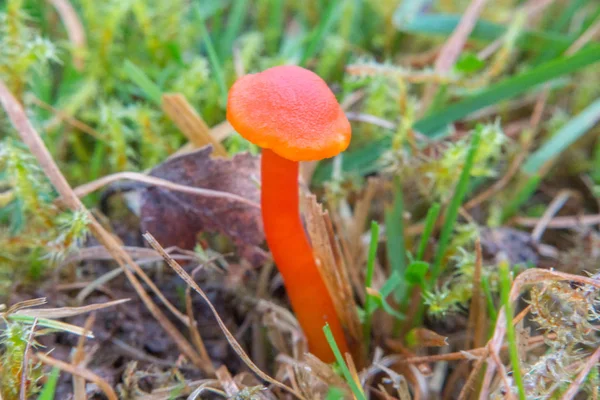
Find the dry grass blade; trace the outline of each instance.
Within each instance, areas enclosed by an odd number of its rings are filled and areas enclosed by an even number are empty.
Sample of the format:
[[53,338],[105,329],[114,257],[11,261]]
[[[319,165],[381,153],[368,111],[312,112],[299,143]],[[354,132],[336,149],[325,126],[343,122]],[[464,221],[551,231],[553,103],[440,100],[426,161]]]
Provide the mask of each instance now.
[[[71,360],[74,367],[86,367],[86,354],[84,350],[85,340],[86,342],[85,336],[81,336],[78,341],[76,349],[72,356]],[[74,400],[86,400],[85,381],[84,377],[78,376],[73,376],[73,396]],[[91,314],[86,320],[84,327],[85,331],[90,331],[95,321],[95,314]]]
[[86,40],[85,31],[81,22],[75,10],[68,0],[48,0],[55,8],[64,24],[70,41],[73,47],[73,63],[78,71],[82,71],[84,67],[84,60],[83,53],[86,49]]
[[474,28],[478,18],[488,0],[472,0],[463,15],[459,23],[451,36],[446,42],[440,51],[435,63],[435,70],[440,73],[447,72],[450,70],[458,58],[469,36]]
[[129,301],[131,299],[122,299],[104,303],[88,305],[89,306],[75,307],[49,308],[43,309],[27,309],[18,311],[13,314],[22,315],[39,318],[44,318],[57,319],[70,317],[118,305]]
[[477,360],[462,389],[458,396],[458,400],[462,400],[466,399],[471,390],[474,389],[475,384],[478,376],[484,364],[488,354],[484,354],[482,357]]
[[118,400],[118,397],[113,389],[104,379],[87,369],[72,365],[63,361],[55,359],[45,354],[37,353],[36,358],[42,363],[58,368],[63,371],[82,378],[87,381],[95,383],[104,393],[109,400]]
[[[104,136],[88,125],[82,122],[62,111],[51,106],[40,99],[32,95],[31,98],[33,103],[55,115],[56,118],[65,122],[75,128],[87,134],[100,141],[105,141]],[[47,127],[51,125],[52,124],[48,124]]]
[[476,257],[475,268],[473,278],[473,292],[470,307],[468,325],[468,332],[472,332],[472,335],[468,335],[466,348],[472,347],[481,347],[485,340],[485,331],[486,313],[484,299],[481,289],[482,265],[482,250],[480,241],[478,238],[475,243],[476,253]]
[[61,197],[68,208],[74,211],[85,211],[89,222],[88,228],[101,244],[104,245],[124,271],[128,279],[148,309],[175,342],[183,353],[196,365],[202,365],[202,360],[191,345],[173,324],[167,318],[154,302],[145,290],[130,268],[134,270],[174,314],[187,323],[187,317],[181,315],[177,310],[164,296],[152,281],[127,253],[122,249],[119,242],[108,232],[104,228],[86,208],[75,194],[56,164],[41,138],[32,125],[21,105],[7,88],[4,82],[0,80],[0,102],[24,142],[38,161],[42,169]]
[[[595,225],[600,225],[600,214],[594,214],[596,215],[568,216],[555,217],[546,224],[546,228],[559,229],[564,229]],[[540,218],[518,217],[511,220],[514,224],[526,227],[534,227],[539,224]]]
[[318,204],[314,195],[307,195],[303,197],[305,207],[307,228],[319,272],[325,282],[334,303],[336,311],[346,332],[349,345],[358,364],[363,365],[364,355],[362,351],[362,331],[352,290],[352,286],[339,248],[337,244],[328,212],[323,210],[320,204]]
[[[190,321],[190,335],[193,343],[204,361],[204,372],[211,376],[215,376],[215,370],[203,340],[198,329],[195,319],[193,310],[194,310],[192,302],[191,289],[188,285],[185,292],[186,313]],[[204,265],[200,265],[192,271],[191,276],[194,277],[196,272],[200,270]]]
[[[104,246],[91,246],[80,249],[75,253],[69,254],[59,266],[62,267],[69,264],[89,260],[112,260],[113,258]],[[123,246],[122,248],[132,257],[139,262],[147,260],[154,261],[158,259],[162,259],[159,254],[152,249],[142,247],[130,246]],[[192,252],[187,250],[181,250],[175,247],[171,248],[167,248],[166,250],[174,259],[183,260],[198,260],[198,256]],[[176,251],[182,254],[172,254]]]
[[248,356],[232,334],[226,326],[211,302],[204,292],[191,277],[164,249],[154,238],[150,233],[145,233],[143,236],[150,245],[158,252],[162,255],[164,259],[171,268],[192,288],[204,299],[214,316],[219,326],[225,335],[230,345],[246,365],[262,379],[270,383],[275,386],[287,391],[300,399],[305,398],[295,390],[280,382],[274,379],[258,368]]
[[554,215],[562,208],[569,198],[574,192],[567,190],[563,190],[555,197],[547,208],[535,227],[531,234],[532,239],[536,242],[540,241],[545,230]]
[[16,303],[7,309],[7,310],[4,314],[8,315],[11,314],[15,313],[23,309],[34,307],[46,304],[48,299],[44,298],[35,298],[37,299],[32,299],[26,300]]
[[171,190],[191,194],[208,197],[226,198],[247,204],[253,207],[260,208],[260,205],[241,196],[232,193],[208,189],[193,187],[174,183],[167,180],[146,175],[141,173],[129,172],[122,172],[105,176],[99,179],[77,187],[73,190],[76,195],[81,198],[103,187],[120,180],[130,180]]
[[21,370],[21,375],[20,390],[19,394],[20,400],[26,400],[26,387],[27,379],[29,368],[29,359],[31,344],[34,339],[34,333],[37,326],[37,319],[35,319],[32,324],[29,334],[25,349],[23,355],[22,365]]
[[[478,18],[487,0],[472,0],[466,10],[457,26],[440,51],[435,62],[435,73],[442,75],[448,73],[456,61],[462,50],[471,32],[474,28]],[[428,108],[435,95],[438,85],[434,83],[427,86],[423,96],[421,109],[421,113],[425,112]]]
[[214,152],[213,154],[218,156],[227,157],[227,153],[225,149],[217,139],[211,134],[211,130],[205,122],[197,113],[182,94],[178,93],[162,94],[162,108],[169,117],[188,139],[193,145],[199,148],[209,144],[213,146]]

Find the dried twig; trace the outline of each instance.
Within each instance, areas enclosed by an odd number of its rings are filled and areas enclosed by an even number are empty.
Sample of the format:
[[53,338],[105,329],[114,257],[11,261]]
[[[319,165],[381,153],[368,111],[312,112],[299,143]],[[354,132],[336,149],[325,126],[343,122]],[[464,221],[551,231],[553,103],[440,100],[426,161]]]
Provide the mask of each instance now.
[[[566,216],[556,217],[546,223],[546,228],[559,229],[565,229],[572,228],[595,225],[600,225],[600,214],[594,214],[596,215]],[[527,227],[534,227],[538,225],[540,218],[516,217],[511,220],[513,224]]]
[[564,205],[570,196],[574,194],[574,192],[567,190],[561,190],[557,196],[553,199],[538,222],[531,234],[531,238],[536,242],[539,242],[546,228],[550,222],[552,218]]
[[483,366],[488,354],[483,354],[476,362],[464,385],[463,386],[458,397],[458,400],[462,400],[466,399],[471,390],[474,389],[475,382]]
[[130,180],[179,192],[208,197],[227,198],[236,201],[241,202],[253,207],[260,208],[259,204],[241,196],[232,193],[183,185],[159,178],[140,173],[132,172],[122,172],[108,175],[94,181],[81,185],[73,189],[74,193],[81,198],[105,186],[120,180]]

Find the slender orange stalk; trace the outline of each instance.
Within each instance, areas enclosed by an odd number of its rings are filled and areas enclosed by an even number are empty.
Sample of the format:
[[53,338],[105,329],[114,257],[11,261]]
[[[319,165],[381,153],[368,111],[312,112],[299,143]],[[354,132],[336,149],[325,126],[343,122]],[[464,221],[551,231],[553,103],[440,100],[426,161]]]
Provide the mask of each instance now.
[[334,362],[334,357],[322,330],[325,323],[329,323],[337,343],[343,353],[348,351],[342,327],[335,310],[333,302],[325,284],[316,266],[312,250],[303,227],[299,212],[298,181],[298,162],[288,160],[265,148],[262,154],[261,169],[262,189],[261,202],[263,222],[267,241],[275,262],[282,276],[294,311],[307,337],[311,352],[325,362]]

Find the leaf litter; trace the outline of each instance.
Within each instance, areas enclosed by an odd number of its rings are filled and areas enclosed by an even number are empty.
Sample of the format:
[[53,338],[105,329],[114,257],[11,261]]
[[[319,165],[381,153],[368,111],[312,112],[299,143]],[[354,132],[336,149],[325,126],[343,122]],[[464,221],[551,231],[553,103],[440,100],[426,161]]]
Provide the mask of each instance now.
[[239,154],[230,159],[210,158],[212,150],[210,146],[168,160],[149,171],[151,176],[187,186],[205,188],[237,195],[249,201],[244,202],[234,198],[224,197],[205,197],[172,191],[162,187],[147,187],[141,191],[141,230],[151,232],[164,247],[176,246],[182,249],[192,250],[196,246],[198,234],[204,232],[220,233],[230,238],[238,248],[240,255],[256,266],[263,265],[268,255],[259,247],[264,241],[260,208],[256,206],[260,200],[260,188],[257,183],[260,179],[259,159],[247,153]]

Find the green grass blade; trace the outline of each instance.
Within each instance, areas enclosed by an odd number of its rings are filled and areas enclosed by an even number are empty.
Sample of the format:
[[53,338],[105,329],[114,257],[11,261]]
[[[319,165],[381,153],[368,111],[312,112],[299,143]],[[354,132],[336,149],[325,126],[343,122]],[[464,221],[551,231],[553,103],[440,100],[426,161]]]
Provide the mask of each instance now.
[[600,97],[579,114],[568,122],[536,151],[529,156],[522,168],[523,172],[530,174],[534,174],[539,172],[541,167],[549,161],[559,155],[573,143],[595,126],[600,120]]
[[[567,26],[577,11],[581,9],[581,8],[587,0],[572,0],[560,14],[560,16],[556,19],[554,24],[549,27],[549,31],[551,32],[560,34],[560,32],[564,31]],[[536,58],[534,63],[537,64],[551,59],[559,54],[564,49],[561,47],[557,47],[553,46],[551,47],[542,48],[542,52]],[[577,39],[572,37],[572,41]]]
[[[365,288],[371,288],[373,278],[375,261],[377,253],[379,234],[379,226],[376,221],[372,221],[371,226],[371,240],[369,248],[367,264],[367,271],[365,281]],[[365,302],[365,319],[363,327],[363,330],[366,347],[369,350],[370,342],[371,330],[372,312],[368,312],[371,308],[371,295],[367,292]]]
[[490,321],[496,321],[497,317],[497,311],[494,302],[488,276],[482,276],[482,280],[481,280],[483,292],[485,296],[488,313],[489,317],[490,317]]
[[315,55],[323,43],[326,36],[332,28],[335,21],[339,13],[338,11],[342,2],[330,1],[324,14],[320,18],[320,22],[311,35],[309,35],[308,43],[299,62],[299,66],[305,66],[309,59]]
[[351,373],[346,364],[345,360],[340,351],[334,338],[331,329],[327,323],[323,328],[324,333],[329,344],[333,352],[337,362],[342,372],[356,399],[361,400],[366,400],[366,397],[362,389],[356,382],[353,378]]
[[343,400],[345,396],[345,392],[341,389],[337,387],[334,386],[329,388],[325,398],[325,400]]
[[516,76],[509,78],[489,87],[478,94],[451,105],[440,111],[426,116],[415,123],[414,129],[429,136],[433,136],[447,125],[483,108],[520,95],[541,84],[600,61],[600,46],[594,46],[581,51],[570,57],[562,57],[528,70]]
[[54,400],[56,388],[60,374],[60,369],[57,367],[53,367],[49,375],[47,380],[42,389],[38,398],[38,400]]
[[[445,14],[421,14],[407,23],[400,23],[400,16],[396,15],[394,20],[397,27],[404,32],[416,34],[443,35],[447,36],[453,33],[455,29],[458,25],[462,17],[461,15]],[[537,49],[547,47],[561,48],[566,49],[574,38],[554,32],[528,31],[522,34],[521,38],[517,41],[517,45],[525,49]],[[506,34],[507,28],[498,24],[483,20],[478,20],[470,36],[471,39],[490,42],[499,38]]]
[[225,107],[227,100],[228,91],[223,72],[223,68],[220,61],[214,46],[214,44],[208,32],[205,21],[202,16],[200,7],[196,7],[196,11],[199,18],[199,24],[200,30],[210,63],[221,92],[221,97],[220,101],[222,106]]
[[266,47],[267,47],[269,54],[276,55],[279,40],[284,30],[284,0],[270,0],[271,4],[268,22],[265,32]]
[[512,366],[512,372],[515,384],[518,387],[519,400],[526,400],[526,398],[521,370],[520,362],[515,330],[513,322],[513,311],[509,296],[510,296],[511,280],[508,262],[503,260],[499,265],[501,297],[506,317],[506,333],[509,346],[509,353]]
[[204,0],[197,2],[198,6],[198,11],[199,11],[198,15],[202,21],[204,21],[216,15],[220,12],[224,10],[228,5],[229,1],[219,0]]
[[440,235],[438,246],[433,264],[432,265],[429,286],[432,288],[441,272],[441,263],[444,256],[457,219],[459,210],[466,194],[470,178],[470,174],[479,145],[481,136],[481,127],[478,127],[474,132],[461,174],[453,195],[452,199],[446,211],[446,214]]
[[[404,206],[402,188],[401,182],[399,178],[395,178],[394,183],[394,200],[392,206],[386,209],[385,213],[386,233],[387,243],[386,248],[389,261],[391,265],[391,270],[403,276],[406,266],[406,255],[404,235]],[[400,295],[403,289],[402,284],[395,294]]]
[[219,56],[220,55],[221,59],[225,59],[232,54],[233,43],[240,33],[245,19],[248,14],[249,0],[234,0],[227,22],[227,27],[221,41]]
[[146,75],[142,69],[141,69],[129,60],[126,60],[124,66],[124,72],[128,75],[129,79],[137,85],[141,89],[144,96],[149,100],[158,105],[162,104],[162,92],[160,88]]
[[416,260],[419,261],[423,260],[424,254],[430,237],[435,225],[435,223],[439,215],[440,209],[441,207],[439,203],[434,203],[429,209],[426,218],[423,232],[421,236],[419,245],[416,256]]

